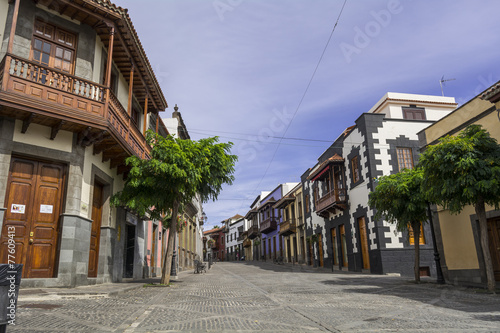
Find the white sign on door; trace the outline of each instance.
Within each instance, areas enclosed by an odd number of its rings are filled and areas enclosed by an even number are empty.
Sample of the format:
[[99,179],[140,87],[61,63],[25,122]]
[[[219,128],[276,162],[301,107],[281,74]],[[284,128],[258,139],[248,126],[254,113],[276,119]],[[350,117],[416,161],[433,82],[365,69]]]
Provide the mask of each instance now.
[[25,205],[17,204],[12,204],[11,209],[11,213],[15,213],[24,214],[25,212]]
[[40,207],[40,213],[52,214],[53,212],[53,205],[46,205],[42,204]]

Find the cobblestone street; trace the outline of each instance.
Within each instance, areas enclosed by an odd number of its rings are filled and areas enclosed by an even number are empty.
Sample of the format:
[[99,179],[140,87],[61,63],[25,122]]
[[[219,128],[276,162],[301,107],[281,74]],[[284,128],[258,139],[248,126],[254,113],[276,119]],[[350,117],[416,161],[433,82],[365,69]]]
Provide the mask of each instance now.
[[227,331],[303,332],[314,331],[349,332],[500,332],[500,297],[481,291],[450,286],[441,286],[428,282],[416,285],[408,278],[318,271],[305,266],[277,265],[270,263],[230,263],[222,262],[216,264],[205,274],[194,274],[184,271],[170,288],[153,287],[133,289],[114,296],[96,298],[82,297],[70,299],[37,300],[26,298],[26,291],[21,291],[22,296],[18,304],[16,325],[7,327],[9,332],[184,332]]

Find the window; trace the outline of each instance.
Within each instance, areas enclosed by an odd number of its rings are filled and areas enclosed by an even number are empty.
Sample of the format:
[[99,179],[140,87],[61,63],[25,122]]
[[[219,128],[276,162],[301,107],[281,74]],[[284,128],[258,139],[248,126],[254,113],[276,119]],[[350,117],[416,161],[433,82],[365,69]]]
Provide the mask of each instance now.
[[404,169],[413,169],[413,165],[412,150],[411,148],[397,148],[397,154],[399,171],[401,171]]
[[426,120],[425,109],[423,108],[419,108],[415,106],[412,106],[408,107],[404,107],[402,108],[403,112],[403,117],[404,119],[413,120]]
[[308,193],[305,198],[306,209],[306,213],[309,213],[310,211],[309,205],[310,199],[310,197]]
[[351,167],[352,171],[353,179],[352,178],[353,183],[357,183],[360,179],[360,173],[358,159],[359,161],[359,156],[356,156],[352,158],[351,163]]
[[138,126],[139,124],[139,112],[135,106],[133,106],[131,112],[131,118],[135,125]]
[[57,69],[58,70],[69,74],[73,74],[74,68],[74,60],[76,36],[49,24],[36,20],[35,24],[32,43],[32,51],[31,58],[34,62]]
[[[409,241],[410,245],[415,245],[413,229],[412,228],[409,224],[408,226],[409,237]],[[420,231],[419,244],[424,246],[425,242],[423,228],[423,226],[424,225],[420,224]]]
[[301,201],[298,201],[298,215],[299,219],[301,219],[303,214],[302,203]]

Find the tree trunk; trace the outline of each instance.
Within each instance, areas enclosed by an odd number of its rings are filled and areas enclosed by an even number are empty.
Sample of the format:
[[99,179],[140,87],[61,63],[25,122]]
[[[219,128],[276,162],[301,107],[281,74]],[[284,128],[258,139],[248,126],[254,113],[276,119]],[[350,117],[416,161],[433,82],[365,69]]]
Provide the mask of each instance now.
[[414,272],[415,280],[418,284],[420,281],[420,232],[420,228],[421,222],[417,221],[418,222],[412,222],[411,225],[413,230],[414,242],[415,253]]
[[495,291],[495,280],[494,273],[491,256],[489,249],[488,232],[487,220],[486,217],[484,200],[482,198],[478,198],[475,206],[475,210],[479,221],[480,235],[480,241],[485,265],[487,281],[487,286],[489,291]]
[[164,260],[161,280],[161,284],[167,285],[170,281],[170,277],[172,261],[173,253],[174,249],[175,239],[177,235],[177,216],[179,207],[179,203],[175,200],[173,207],[171,220],[169,230],[168,245],[167,243],[166,253],[164,256]]

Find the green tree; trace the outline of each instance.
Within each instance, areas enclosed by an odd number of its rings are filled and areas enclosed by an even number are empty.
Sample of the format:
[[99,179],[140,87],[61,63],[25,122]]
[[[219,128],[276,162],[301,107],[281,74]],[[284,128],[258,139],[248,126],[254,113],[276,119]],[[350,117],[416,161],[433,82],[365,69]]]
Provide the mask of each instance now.
[[377,179],[377,185],[374,191],[370,194],[369,203],[371,207],[376,209],[375,219],[385,218],[389,223],[395,223],[398,231],[404,231],[409,232],[409,225],[413,231],[414,238],[415,254],[414,273],[416,282],[420,282],[420,253],[419,244],[421,225],[422,221],[427,221],[427,202],[421,190],[422,176],[422,172],[419,168],[410,170],[406,169],[399,173],[381,177]]
[[147,215],[152,219],[161,220],[169,229],[168,244],[163,259],[162,284],[168,284],[170,280],[170,274],[174,245],[174,240],[177,234],[177,216],[184,206],[199,195],[202,201],[216,200],[224,184],[231,185],[234,180],[234,167],[237,157],[230,154],[232,143],[218,143],[218,137],[207,138],[197,141],[177,139],[171,136],[165,138],[149,130],[146,135],[147,143],[152,147],[150,159],[141,159],[135,156],[128,157],[126,162],[131,168],[122,191],[114,195],[111,203],[116,206],[123,205],[143,216]]
[[487,220],[485,210],[485,203],[498,209],[500,200],[500,146],[495,139],[491,137],[489,133],[478,125],[471,125],[455,137],[447,136],[441,139],[438,144],[428,147],[422,155],[419,162],[424,171],[423,188],[429,200],[456,214],[460,213],[465,206],[470,205],[474,206],[479,221],[481,246],[485,263],[488,289],[492,291],[495,289],[495,283],[494,274],[488,242]]

